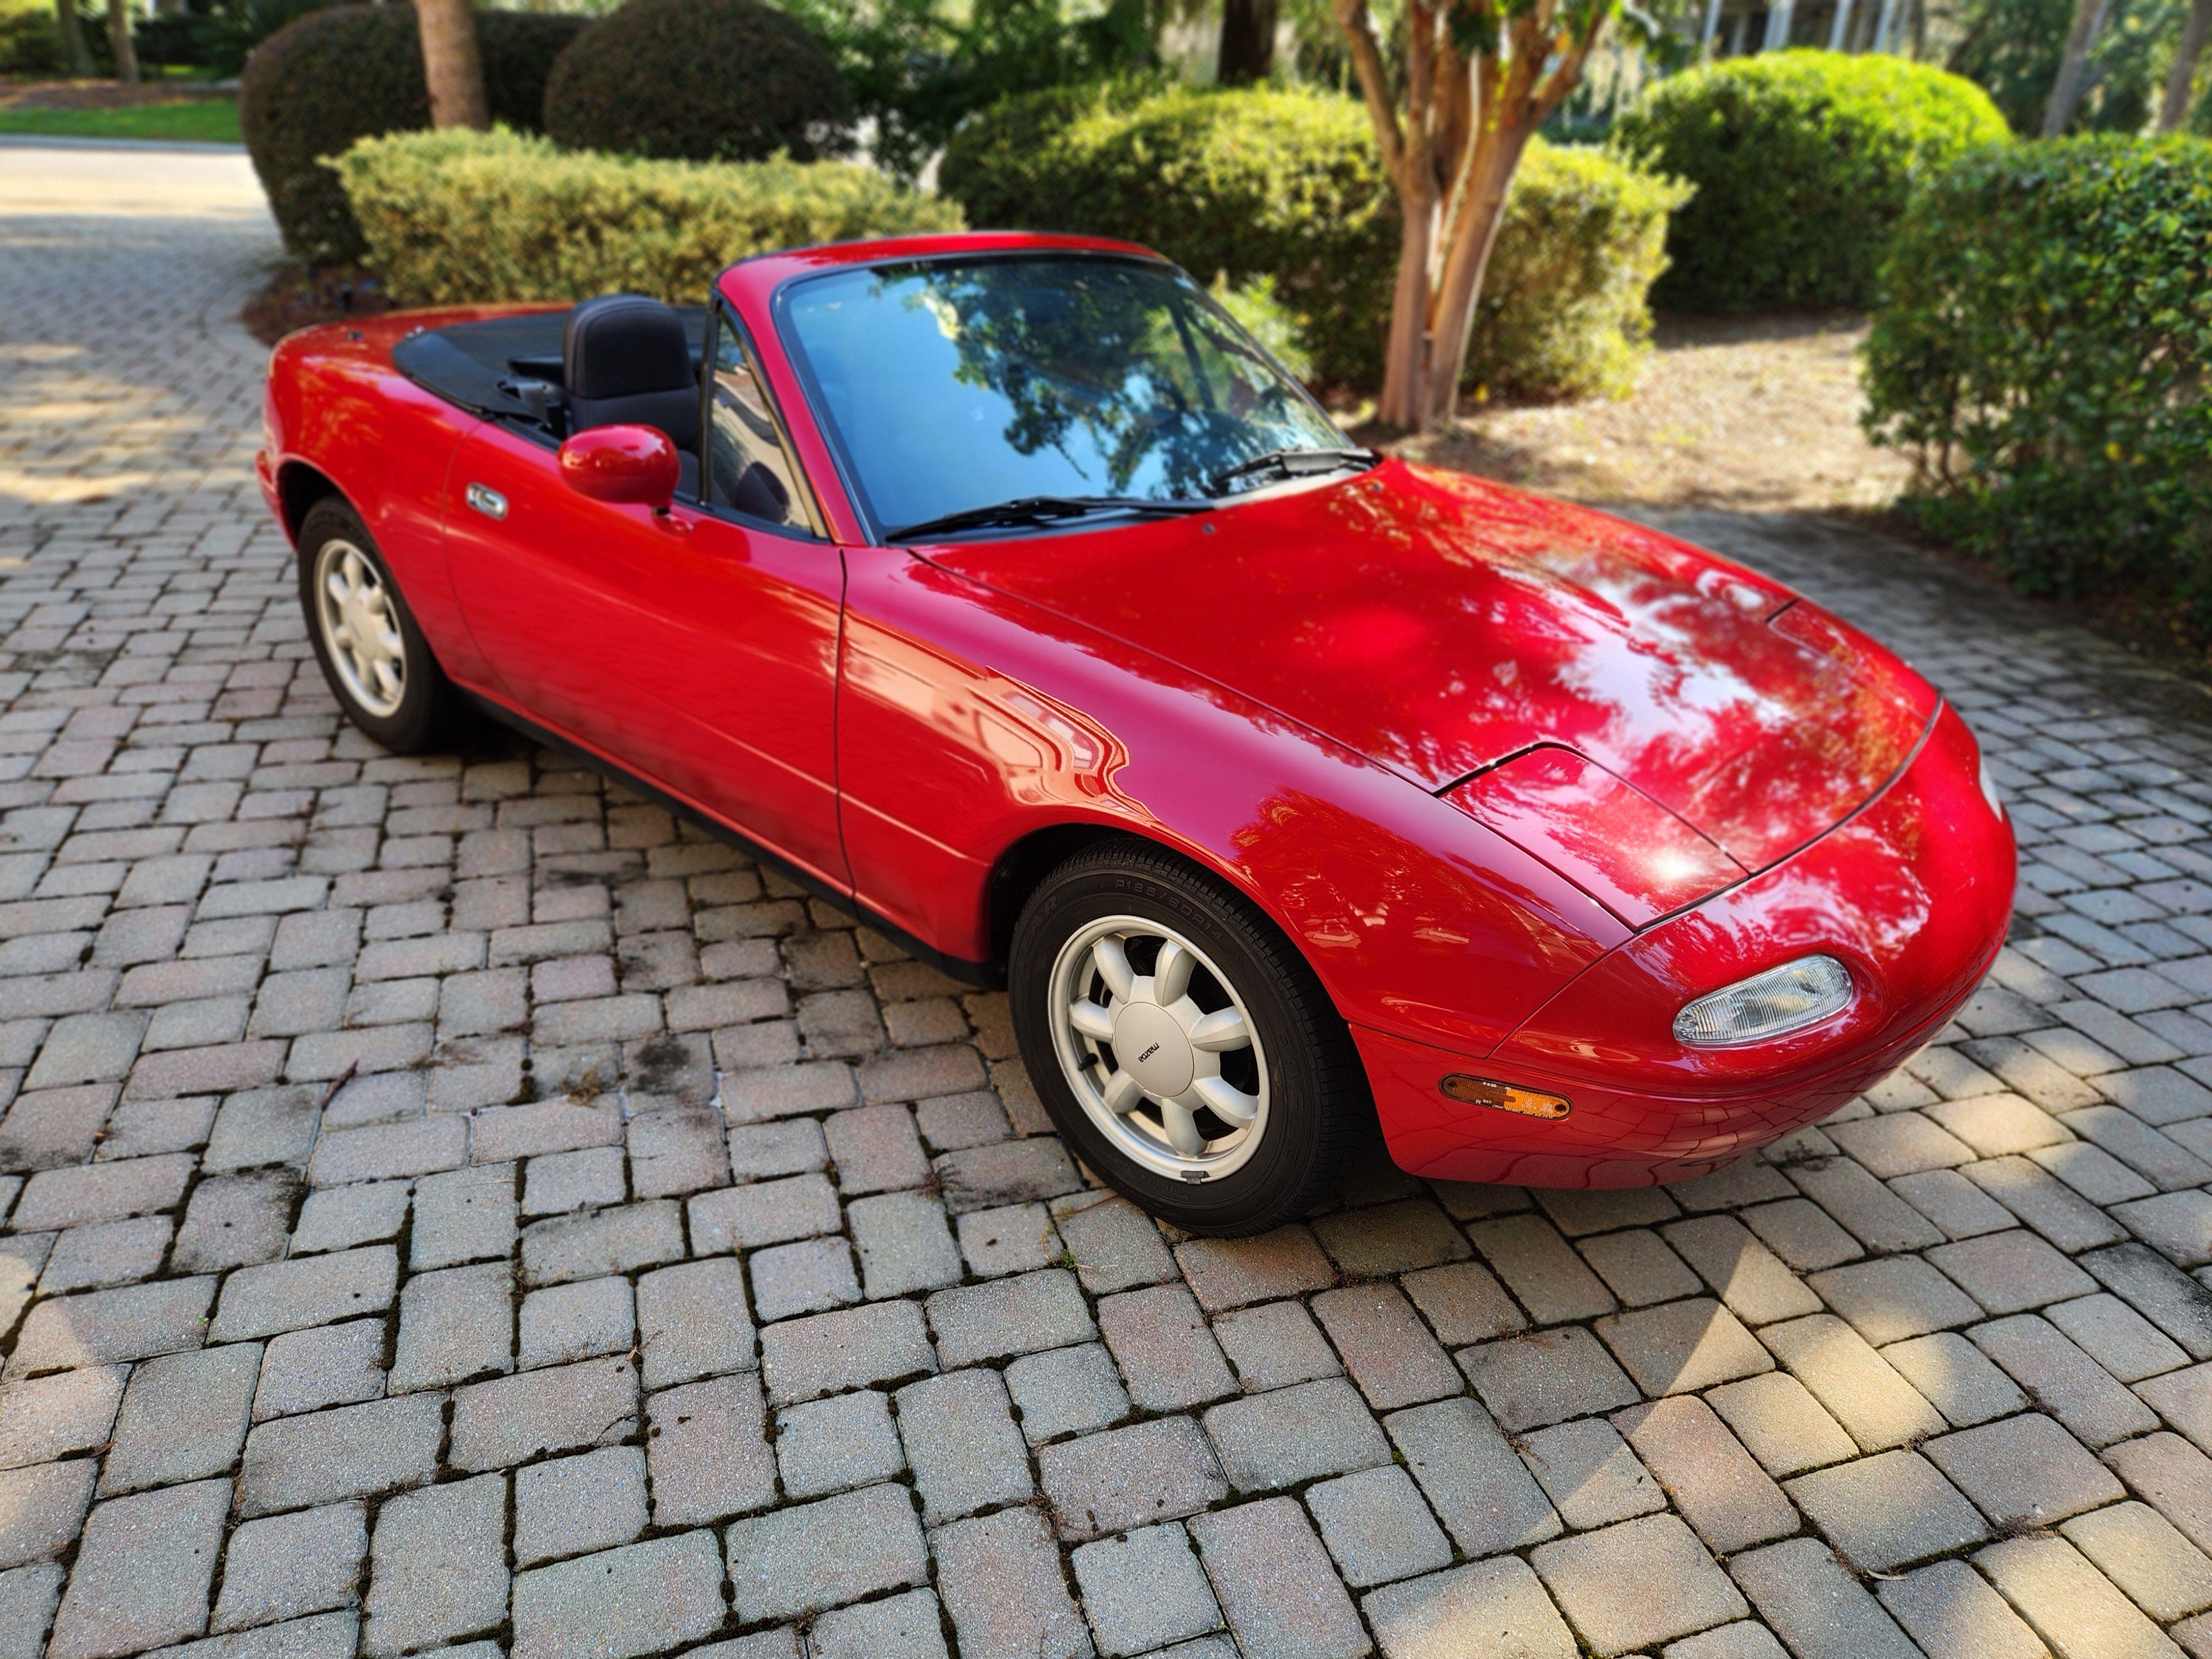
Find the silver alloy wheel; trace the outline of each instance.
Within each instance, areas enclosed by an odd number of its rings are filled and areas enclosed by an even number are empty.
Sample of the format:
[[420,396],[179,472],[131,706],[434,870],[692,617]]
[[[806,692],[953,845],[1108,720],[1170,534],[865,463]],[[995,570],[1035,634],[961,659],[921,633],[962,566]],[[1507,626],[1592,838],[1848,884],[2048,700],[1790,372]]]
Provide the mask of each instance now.
[[318,618],[329,658],[349,696],[365,714],[387,720],[398,713],[405,694],[404,647],[391,594],[377,566],[355,544],[340,538],[326,541],[318,552],[313,580]]
[[1054,964],[1047,1012],[1062,1072],[1081,1105],[1115,1147],[1155,1173],[1195,1183],[1226,1176],[1249,1159],[1266,1132],[1269,1100],[1267,1059],[1248,1008],[1221,969],[1189,939],[1162,922],[1122,915],[1093,921],[1064,943]]

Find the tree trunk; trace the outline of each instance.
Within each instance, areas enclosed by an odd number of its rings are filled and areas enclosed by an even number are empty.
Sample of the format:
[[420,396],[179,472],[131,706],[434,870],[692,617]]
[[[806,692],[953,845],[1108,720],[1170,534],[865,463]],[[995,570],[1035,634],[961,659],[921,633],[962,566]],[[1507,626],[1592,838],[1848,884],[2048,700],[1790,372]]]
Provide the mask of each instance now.
[[1217,61],[1217,79],[1221,85],[1232,86],[1266,82],[1272,74],[1278,15],[1278,0],[1224,0]]
[[1430,400],[1428,383],[1431,349],[1426,322],[1430,309],[1432,252],[1437,207],[1432,195],[1401,190],[1401,246],[1386,350],[1384,383],[1377,404],[1376,418],[1387,426],[1410,430],[1424,425]]
[[2189,112],[2196,71],[2212,33],[2212,0],[2194,0],[2169,77],[2157,124],[2157,131],[2166,133],[2179,129]]
[[1454,242],[1445,251],[1444,271],[1434,301],[1435,314],[1431,332],[1437,371],[1430,378],[1426,425],[1445,427],[1455,415],[1461,380],[1487,265],[1501,228],[1510,183],[1534,128],[1511,133],[1494,129],[1483,137],[1467,185],[1467,199],[1456,224]]
[[2109,14],[2112,0],[2077,0],[2075,14],[2041,125],[2041,136],[2047,138],[2060,136],[2070,125],[2087,89],[2089,59]]
[[108,0],[106,18],[108,32],[113,52],[116,80],[125,84],[136,83],[140,77],[131,33],[130,0]]
[[93,75],[94,65],[86,43],[76,0],[56,0],[57,13],[67,74],[73,78],[88,78]]
[[[1579,81],[1606,15],[1602,8],[1581,8],[1569,24],[1547,0],[1488,20],[1504,26],[1484,52],[1462,52],[1457,24],[1423,0],[1405,0],[1403,73],[1393,76],[1365,0],[1332,0],[1401,212],[1401,252],[1376,420],[1403,430],[1444,425],[1454,415],[1477,305],[1515,170],[1532,137]],[[1479,9],[1463,22],[1485,23]]]
[[[1401,191],[1401,249],[1377,420],[1404,430],[1443,427],[1453,419],[1484,276],[1498,234],[1511,179],[1534,127],[1514,132],[1487,131],[1480,140],[1463,186],[1465,198],[1448,225],[1442,225],[1435,198],[1409,202]],[[1449,240],[1438,246],[1439,230]]]
[[440,129],[458,128],[488,129],[490,124],[473,7],[470,0],[416,0],[433,127]]

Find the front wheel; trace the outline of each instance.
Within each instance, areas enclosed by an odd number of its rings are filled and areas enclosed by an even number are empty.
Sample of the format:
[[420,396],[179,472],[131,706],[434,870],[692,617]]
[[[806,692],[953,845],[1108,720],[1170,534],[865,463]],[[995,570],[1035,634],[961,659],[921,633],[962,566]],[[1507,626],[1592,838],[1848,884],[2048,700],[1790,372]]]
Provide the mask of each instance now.
[[459,697],[440,669],[365,524],[349,504],[328,496],[307,510],[298,538],[301,598],[311,641],[327,684],[351,722],[387,750],[407,755],[438,746],[456,729]]
[[1009,988],[1017,1036],[1028,1071],[1058,1129],[1088,1167],[1141,1207],[1194,1233],[1227,1235],[1259,1231],[1297,1218],[1325,1195],[1371,1121],[1372,1109],[1350,1035],[1306,963],[1259,911],[1227,885],[1148,843],[1117,840],[1074,855],[1048,876],[1025,905],[1012,937]]

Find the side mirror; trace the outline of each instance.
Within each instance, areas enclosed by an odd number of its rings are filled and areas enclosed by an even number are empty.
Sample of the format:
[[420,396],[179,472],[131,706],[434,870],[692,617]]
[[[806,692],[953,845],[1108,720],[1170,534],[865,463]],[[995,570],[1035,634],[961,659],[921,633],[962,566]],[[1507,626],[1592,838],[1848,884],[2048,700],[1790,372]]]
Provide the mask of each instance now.
[[659,514],[668,512],[681,475],[678,453],[672,441],[658,428],[635,425],[612,425],[586,429],[567,439],[558,452],[559,474],[571,489],[589,498],[610,503],[646,505]]

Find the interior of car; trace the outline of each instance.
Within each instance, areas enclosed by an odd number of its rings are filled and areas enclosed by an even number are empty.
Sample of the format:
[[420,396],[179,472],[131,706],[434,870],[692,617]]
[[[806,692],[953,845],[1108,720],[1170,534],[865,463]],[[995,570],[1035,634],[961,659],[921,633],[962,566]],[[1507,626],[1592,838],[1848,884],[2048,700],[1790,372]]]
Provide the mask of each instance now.
[[447,400],[554,447],[577,432],[617,424],[650,426],[665,434],[678,452],[680,493],[774,524],[807,527],[793,501],[791,462],[741,349],[732,338],[718,354],[717,368],[704,388],[712,408],[702,430],[702,370],[708,347],[708,307],[678,307],[634,294],[587,299],[570,309],[469,321],[410,334],[392,349],[393,364],[417,384]]

